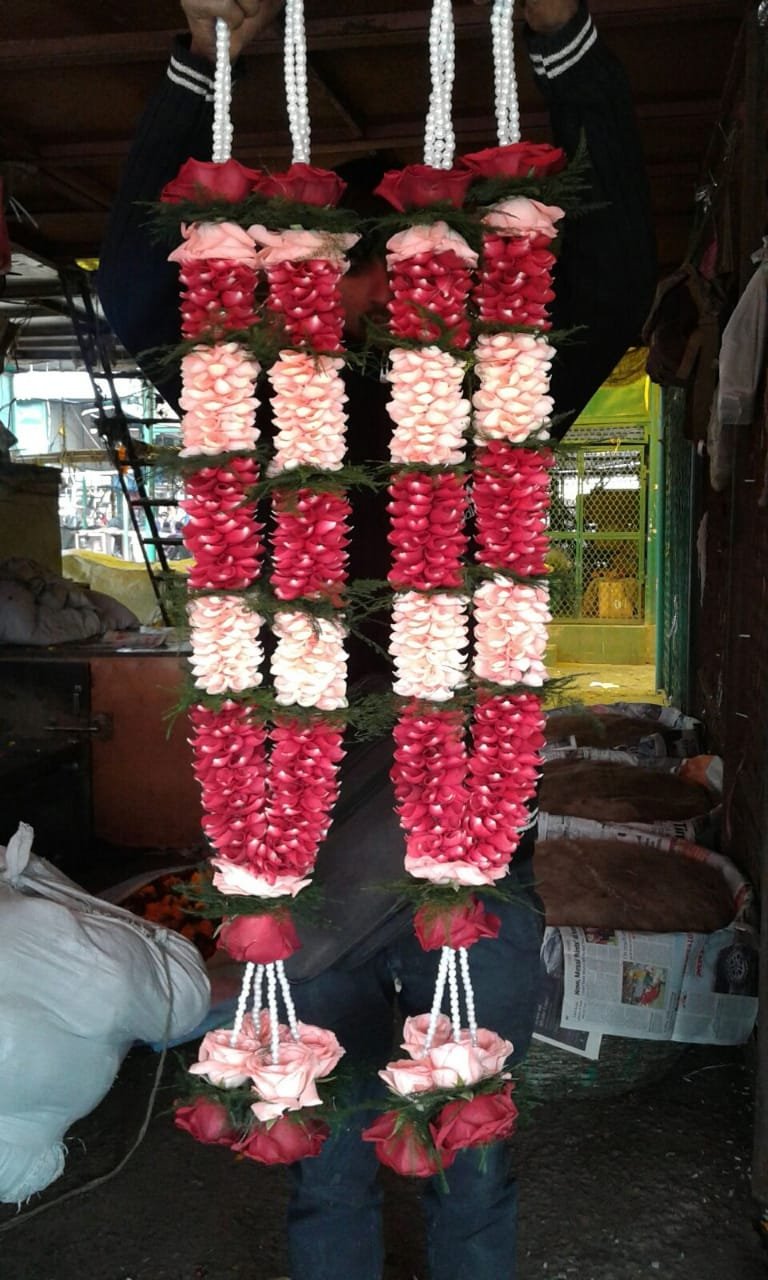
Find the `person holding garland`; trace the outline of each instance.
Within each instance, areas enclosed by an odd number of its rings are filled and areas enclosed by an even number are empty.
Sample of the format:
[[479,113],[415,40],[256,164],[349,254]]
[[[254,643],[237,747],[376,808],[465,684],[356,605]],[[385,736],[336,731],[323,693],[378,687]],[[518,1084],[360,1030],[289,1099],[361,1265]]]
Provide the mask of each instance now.
[[[376,1154],[359,1136],[373,1113],[354,1114],[353,1107],[384,1091],[376,1073],[391,1053],[396,1005],[402,1017],[421,1013],[431,1002],[437,963],[435,950],[423,950],[413,933],[409,904],[382,888],[402,875],[403,836],[395,814],[390,780],[391,742],[379,741],[350,749],[342,767],[341,792],[331,832],[319,854],[317,876],[326,893],[323,926],[297,923],[303,946],[286,964],[300,1020],[334,1030],[357,1074],[347,1093],[352,1119],[327,1140],[318,1156],[288,1166],[292,1185],[288,1227],[292,1280],[382,1280],[383,1254]],[[563,347],[553,363],[551,385],[556,418],[551,435],[560,439],[639,332],[654,292],[656,271],[647,186],[629,89],[621,66],[602,43],[584,0],[529,0],[521,6],[529,64],[550,111],[553,141],[573,157],[583,137],[589,154],[590,212],[567,225],[556,270],[552,323],[556,331],[581,327],[579,337]],[[127,350],[134,354],[179,344],[178,272],[147,227],[146,203],[156,200],[187,157],[210,154],[215,19],[223,18],[230,27],[232,62],[279,14],[281,0],[181,0],[189,31],[174,44],[164,83],[140,121],[101,252],[97,287],[107,318]],[[507,1145],[498,1141],[483,1152],[460,1151],[443,1176],[425,1182],[424,1204],[431,1280],[511,1280],[515,1275],[517,1193]],[[513,891],[508,900],[492,903],[502,929],[473,948],[472,971],[478,1019],[515,1045],[508,1066],[523,1060],[532,1033],[537,1002],[543,917],[533,889],[534,826],[523,835],[503,885]],[[387,388],[361,368],[348,367],[349,462],[387,461],[392,424],[386,410]],[[364,338],[367,322],[385,324],[390,290],[383,255],[360,255],[341,282],[348,346]],[[352,499],[354,536],[350,548],[350,578],[386,579],[389,562],[383,494]],[[347,165],[349,205],[371,212],[370,192],[380,177],[375,159]],[[350,643],[350,678],[375,689],[384,675],[375,647]],[[177,408],[180,380],[172,374],[157,384],[162,395]]]

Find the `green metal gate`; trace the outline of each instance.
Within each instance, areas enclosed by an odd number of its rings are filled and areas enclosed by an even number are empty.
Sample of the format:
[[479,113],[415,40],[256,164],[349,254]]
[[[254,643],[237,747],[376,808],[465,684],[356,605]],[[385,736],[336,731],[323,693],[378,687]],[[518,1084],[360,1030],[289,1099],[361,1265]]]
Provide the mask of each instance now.
[[639,427],[627,429],[617,438],[615,426],[612,431],[591,428],[583,432],[571,431],[567,443],[561,446],[552,476],[550,519],[552,616],[563,621],[604,621],[643,622],[646,615],[646,564],[648,472],[648,446],[645,431]]

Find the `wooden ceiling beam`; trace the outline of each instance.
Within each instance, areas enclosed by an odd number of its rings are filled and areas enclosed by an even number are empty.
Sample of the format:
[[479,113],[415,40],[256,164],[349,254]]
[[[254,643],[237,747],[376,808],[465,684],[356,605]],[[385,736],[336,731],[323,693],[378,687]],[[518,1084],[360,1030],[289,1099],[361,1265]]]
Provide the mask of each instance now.
[[[52,68],[149,62],[164,60],[177,29],[146,32],[108,32],[79,36],[7,40],[0,42],[0,69],[9,72]],[[310,50],[354,48],[424,42],[429,20],[429,11],[417,9],[329,18],[308,18],[307,39]],[[742,19],[744,12],[744,0],[710,0],[702,13],[702,4],[676,0],[643,0],[639,3],[628,0],[592,0],[591,10],[602,30],[629,25],[633,27],[683,22],[712,22]],[[488,4],[457,5],[454,15],[457,38],[482,38],[488,35]],[[282,34],[274,25],[272,30],[250,48],[248,56],[270,56],[282,49]]]

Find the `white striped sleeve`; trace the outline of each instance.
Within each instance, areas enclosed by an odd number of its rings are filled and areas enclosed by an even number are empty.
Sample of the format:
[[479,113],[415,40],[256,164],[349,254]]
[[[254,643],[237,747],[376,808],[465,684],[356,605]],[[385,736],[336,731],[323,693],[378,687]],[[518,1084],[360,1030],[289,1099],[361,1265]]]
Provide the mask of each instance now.
[[597,34],[591,17],[586,13],[584,22],[576,35],[557,51],[547,55],[531,52],[530,57],[535,73],[548,79],[555,79],[580,61],[597,40]]
[[191,67],[172,54],[167,71],[167,76],[174,83],[203,98],[208,102],[212,102],[214,94],[214,83],[212,77]]

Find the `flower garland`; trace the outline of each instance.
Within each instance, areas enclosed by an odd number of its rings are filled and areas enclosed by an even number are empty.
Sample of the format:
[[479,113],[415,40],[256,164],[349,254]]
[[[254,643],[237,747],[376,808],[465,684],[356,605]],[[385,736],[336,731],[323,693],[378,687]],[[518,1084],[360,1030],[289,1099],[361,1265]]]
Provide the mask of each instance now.
[[[169,256],[180,265],[182,335],[193,344],[182,360],[182,458],[217,460],[187,475],[184,542],[194,561],[188,583],[193,676],[196,687],[217,702],[199,701],[190,711],[195,774],[201,784],[204,831],[213,849],[213,884],[227,910],[217,944],[247,966],[233,1028],[207,1032],[189,1074],[198,1081],[196,1095],[177,1109],[176,1122],[200,1140],[229,1146],[238,1154],[272,1164],[318,1154],[329,1129],[315,1114],[322,1100],[316,1086],[327,1081],[344,1052],[332,1032],[298,1022],[282,964],[300,945],[287,903],[309,884],[320,843],[329,829],[343,747],[337,713],[347,706],[344,609],[350,506],[337,479],[346,451],[346,398],[341,377],[344,318],[338,285],[357,235],[311,228],[316,208],[335,205],[344,187],[335,175],[296,161],[285,173],[269,175],[245,169],[222,152],[228,134],[217,102],[217,164],[187,163],[161,199],[207,203],[255,197],[270,223],[287,203],[307,225],[274,229],[263,221],[244,227],[233,218],[201,219],[182,226],[182,243]],[[263,533],[252,494],[261,477],[252,454],[258,438],[256,391],[264,333],[281,337],[280,351],[268,371],[276,430],[269,477],[312,474],[312,488],[297,482],[273,490],[271,590],[278,603],[273,625],[276,644],[271,660],[274,712],[268,724],[252,702],[238,700],[263,684],[263,617],[253,604],[264,557]],[[292,53],[301,19],[299,0],[290,0]],[[328,602],[330,617],[308,613],[312,601]],[[267,297],[257,305],[257,287],[263,278]]]
[[[404,700],[395,733],[393,779],[398,812],[406,835],[406,871],[436,888],[414,919],[421,946],[441,951],[432,1011],[406,1026],[405,1048],[410,1055],[379,1072],[389,1089],[391,1108],[363,1133],[383,1162],[412,1175],[427,1176],[448,1168],[457,1150],[497,1140],[513,1131],[516,1112],[504,1063],[514,1046],[476,1024],[467,948],[499,931],[500,923],[471,892],[502,879],[529,818],[528,804],[535,793],[545,723],[537,690],[544,682],[549,597],[544,584],[549,471],[554,458],[545,445],[552,408],[547,376],[554,352],[543,335],[550,326],[552,243],[562,209],[514,194],[476,211],[483,232],[480,257],[450,224],[451,213],[481,178],[514,188],[517,175],[542,177],[563,167],[563,152],[506,141],[498,148],[463,159],[455,169],[444,146],[435,161],[388,174],[376,191],[407,216],[410,224],[387,241],[390,284],[392,462],[397,468],[390,489],[391,583],[396,590],[390,647],[396,670],[395,690]],[[469,498],[474,506],[474,559],[485,579],[468,595],[465,557]],[[470,435],[470,402],[463,393],[471,328],[476,327],[471,405],[472,471],[468,481],[464,464]],[[473,707],[469,722],[458,695],[471,681]],[[469,608],[474,621],[472,659],[467,659]],[[464,992],[468,1026],[461,1026],[460,982]],[[517,110],[505,95],[501,106],[507,118]],[[433,219],[434,205],[446,207],[446,221]],[[447,986],[451,1015],[440,1013]],[[453,905],[445,907],[445,889],[456,893]]]

